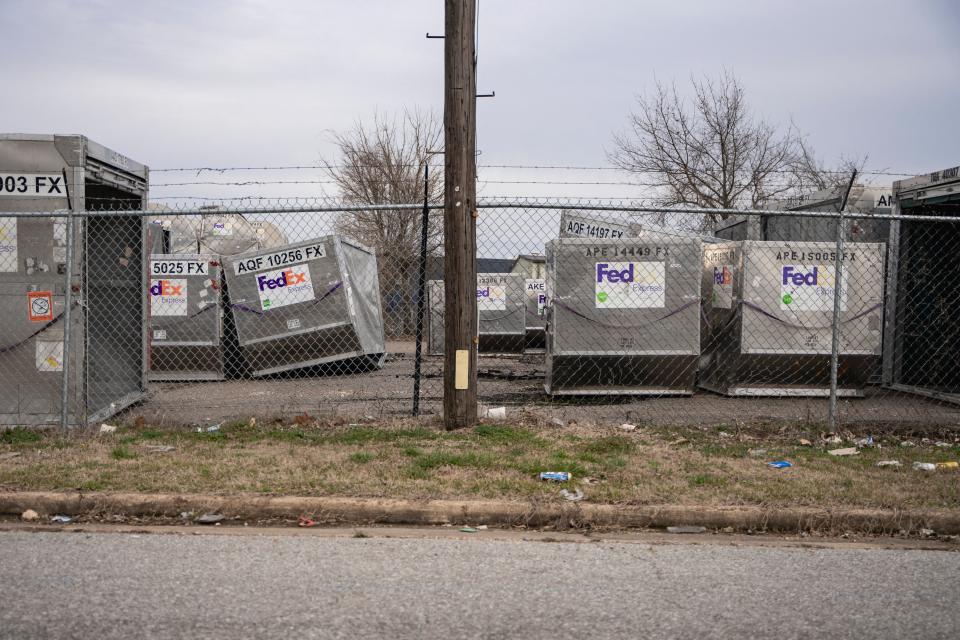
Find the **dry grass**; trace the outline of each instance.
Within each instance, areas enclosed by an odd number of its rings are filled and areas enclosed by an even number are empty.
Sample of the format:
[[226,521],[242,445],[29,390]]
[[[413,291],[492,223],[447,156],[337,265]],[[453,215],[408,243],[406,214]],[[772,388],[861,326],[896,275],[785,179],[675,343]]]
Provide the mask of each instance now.
[[[949,449],[923,445],[907,449],[898,445],[907,434],[886,433],[880,441],[883,449],[865,449],[859,456],[843,459],[828,455],[818,436],[799,427],[787,430],[650,427],[627,433],[602,428],[490,425],[451,434],[413,423],[387,426],[322,426],[303,419],[293,423],[229,424],[212,433],[125,425],[112,435],[68,434],[15,430],[0,434],[0,488],[11,490],[63,490],[321,495],[415,498],[555,498],[560,487],[536,480],[539,471],[570,471],[591,502],[624,504],[793,505],[892,508],[960,508],[960,475],[956,472],[921,473],[910,468],[913,461],[945,461],[960,458],[960,449],[951,436]],[[787,458],[796,466],[782,471],[766,467],[766,461]],[[873,464],[880,459],[900,459],[901,469],[878,469]],[[153,453],[149,447],[173,445],[173,452]],[[813,440],[817,447],[798,446],[801,436]],[[767,448],[767,455],[753,456],[749,449]]]

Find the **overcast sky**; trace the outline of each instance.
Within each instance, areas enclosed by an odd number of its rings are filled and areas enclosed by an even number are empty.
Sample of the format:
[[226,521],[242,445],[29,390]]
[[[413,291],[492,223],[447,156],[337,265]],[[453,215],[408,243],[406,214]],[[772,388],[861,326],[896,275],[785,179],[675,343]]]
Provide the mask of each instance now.
[[[795,121],[824,160],[834,162],[842,155],[869,155],[869,168],[923,173],[960,163],[960,3],[953,1],[657,1],[480,0],[478,90],[498,95],[478,102],[479,164],[604,166],[613,131],[622,129],[636,96],[650,90],[656,78],[687,88],[689,75],[716,75],[726,68],[740,75],[754,111],[775,123]],[[81,133],[153,167],[300,165],[334,157],[328,132],[350,127],[355,120],[412,106],[442,111],[443,43],[423,36],[443,31],[443,0],[346,1],[45,2],[41,0],[0,0],[4,93],[0,106],[0,127],[8,132]],[[483,195],[643,196],[641,187],[484,184]],[[221,186],[153,187],[153,196],[194,195],[317,195],[323,185]],[[616,181],[624,178],[611,171],[481,170],[481,179],[504,180]],[[319,179],[317,171],[232,173],[205,177],[212,179]],[[153,184],[196,179],[194,174],[154,173]]]

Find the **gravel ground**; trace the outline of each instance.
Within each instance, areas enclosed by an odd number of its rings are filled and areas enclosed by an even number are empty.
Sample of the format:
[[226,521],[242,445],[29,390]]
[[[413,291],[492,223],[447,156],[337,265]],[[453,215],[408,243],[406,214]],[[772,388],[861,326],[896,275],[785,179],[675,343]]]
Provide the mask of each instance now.
[[[379,420],[408,417],[411,407],[413,362],[412,343],[392,343],[387,363],[381,370],[345,375],[305,375],[302,371],[269,380],[241,380],[222,382],[153,384],[148,400],[128,411],[122,419],[133,420],[141,416],[150,424],[179,425],[255,417],[261,420],[306,413],[319,418],[337,418],[349,421],[369,416]],[[522,411],[535,418],[573,420],[583,424],[618,424],[626,420],[639,424],[716,425],[740,421],[744,423],[770,423],[825,422],[827,413],[826,398],[727,398],[703,390],[692,397],[552,399],[543,392],[543,356],[504,357],[482,356],[480,362],[479,398],[488,406],[507,405],[509,415]],[[926,398],[872,387],[865,398],[840,401],[841,416],[846,425],[894,424],[899,427],[950,426],[960,421],[960,406],[936,402]],[[430,355],[424,359],[421,410],[426,416],[440,413],[442,388],[442,358]]]

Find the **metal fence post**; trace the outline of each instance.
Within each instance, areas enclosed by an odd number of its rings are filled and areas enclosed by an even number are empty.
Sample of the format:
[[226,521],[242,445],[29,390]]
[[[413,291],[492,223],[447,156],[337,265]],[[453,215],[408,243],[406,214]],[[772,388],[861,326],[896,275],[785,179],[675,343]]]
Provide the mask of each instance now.
[[840,206],[836,229],[836,252],[834,264],[835,272],[832,327],[831,355],[830,370],[830,389],[828,419],[828,424],[831,431],[835,431],[837,426],[838,367],[840,335],[840,321],[843,281],[844,219],[844,211],[857,174],[857,170],[853,170]]
[[422,346],[424,315],[424,301],[429,221],[429,155],[424,166],[424,198],[422,214],[421,242],[418,269],[417,304],[416,311],[414,380],[412,414],[415,417],[420,415],[421,369],[422,365]]
[[63,347],[61,397],[61,428],[65,430],[69,427],[70,419],[70,409],[69,405],[70,391],[70,361],[72,322],[72,282],[75,238],[74,229],[74,220],[72,208],[68,208],[66,219],[66,238],[64,307],[63,316]]

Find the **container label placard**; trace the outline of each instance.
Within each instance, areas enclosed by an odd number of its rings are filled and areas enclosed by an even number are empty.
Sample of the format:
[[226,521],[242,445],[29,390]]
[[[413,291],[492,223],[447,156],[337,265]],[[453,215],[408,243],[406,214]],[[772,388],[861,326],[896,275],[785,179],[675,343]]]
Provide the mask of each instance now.
[[717,308],[730,309],[733,305],[733,271],[734,267],[730,265],[713,266],[713,276],[712,307]]
[[62,341],[48,341],[36,340],[36,353],[35,358],[37,370],[41,372],[57,372],[63,370],[64,349]]
[[525,279],[525,286],[528,297],[537,300],[537,316],[543,316],[546,302],[545,285],[545,280],[541,279]]
[[207,260],[171,259],[165,260],[150,260],[150,275],[155,276],[184,276],[209,275],[209,264]]
[[[808,265],[786,264],[780,266],[779,278],[780,284],[780,310],[833,312],[836,279],[834,265]],[[846,311],[846,288],[842,287],[840,293],[840,311]]]
[[28,292],[27,308],[28,306],[28,317],[31,322],[48,322],[53,320],[53,304],[51,291],[33,291],[35,292]]
[[477,306],[478,312],[487,311],[501,311],[506,310],[506,278],[496,277],[478,277],[477,292]]
[[0,197],[66,197],[67,191],[63,175],[59,173],[12,173],[0,172]]
[[270,254],[235,260],[234,265],[235,275],[240,275],[257,272],[269,269],[274,269],[325,257],[325,246],[321,243],[280,251]]
[[152,316],[188,316],[187,293],[187,279],[157,279],[150,281],[149,291],[150,297],[150,312]]
[[661,308],[665,306],[665,262],[596,262],[595,267],[595,306],[602,309],[651,308]]
[[8,217],[6,218],[0,218],[0,272],[18,272],[18,242],[17,219]]
[[564,216],[562,220],[561,237],[582,237],[600,239],[617,239],[624,238],[629,230],[629,226],[569,216]]
[[265,272],[256,276],[256,283],[262,310],[266,310],[314,300],[315,296],[308,265],[300,264],[285,269]]

